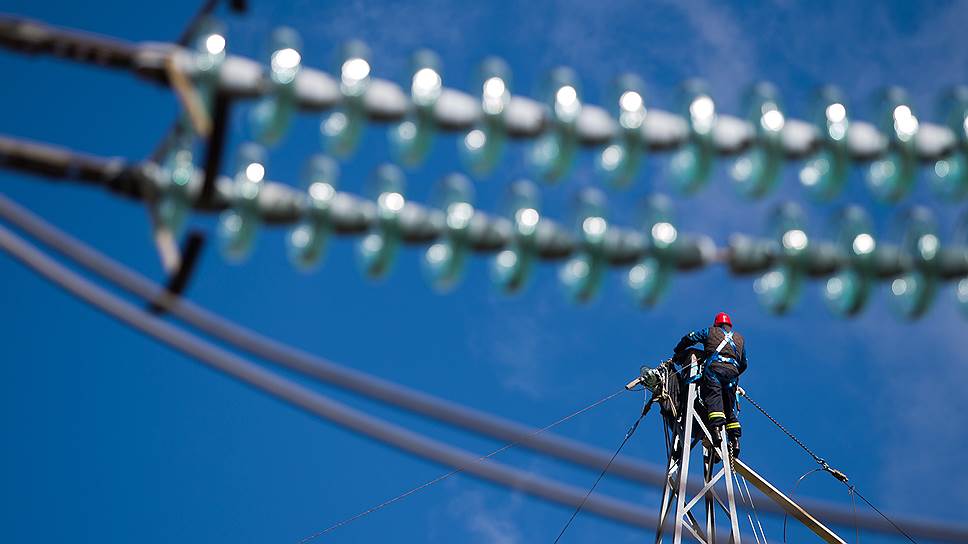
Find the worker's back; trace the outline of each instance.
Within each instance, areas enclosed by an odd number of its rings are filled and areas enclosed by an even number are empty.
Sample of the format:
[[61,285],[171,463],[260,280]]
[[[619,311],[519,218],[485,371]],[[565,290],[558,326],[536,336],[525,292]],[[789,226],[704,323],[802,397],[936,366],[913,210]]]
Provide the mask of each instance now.
[[[744,348],[745,349],[743,336],[739,332],[732,330],[728,331],[720,326],[714,326],[709,328],[704,343],[704,353],[707,361],[714,362],[720,358],[730,360],[737,366],[743,359]],[[723,346],[719,350],[719,357],[714,357],[710,359],[717,351],[721,344]],[[732,344],[727,340],[727,333],[731,333]]]
[[717,440],[724,425],[729,436],[734,455],[738,455],[741,429],[735,409],[736,393],[739,377],[746,369],[748,364],[743,335],[733,330],[731,317],[723,311],[714,318],[712,327],[691,332],[682,338],[673,350],[677,357],[686,354],[689,347],[701,343],[703,347],[704,363],[702,370],[700,390],[703,403],[706,407],[708,423],[712,426],[714,440]]

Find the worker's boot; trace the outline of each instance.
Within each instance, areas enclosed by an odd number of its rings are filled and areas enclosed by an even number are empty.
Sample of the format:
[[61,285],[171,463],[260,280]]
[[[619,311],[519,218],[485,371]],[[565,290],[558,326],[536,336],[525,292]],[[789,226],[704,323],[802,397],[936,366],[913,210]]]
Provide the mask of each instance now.
[[[720,453],[722,444],[722,425],[717,426],[711,426],[709,430],[714,442],[707,445],[709,450],[712,452],[714,463],[718,463],[721,461],[721,457]],[[705,437],[704,438],[704,442],[708,442]]]
[[740,442],[738,436],[730,436],[728,442],[730,451],[733,458],[739,458],[740,452]]

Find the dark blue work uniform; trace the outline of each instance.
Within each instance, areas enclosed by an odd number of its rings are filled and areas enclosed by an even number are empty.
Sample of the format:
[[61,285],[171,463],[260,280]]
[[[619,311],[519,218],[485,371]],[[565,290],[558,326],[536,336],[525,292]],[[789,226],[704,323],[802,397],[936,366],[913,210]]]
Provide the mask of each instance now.
[[743,336],[729,327],[722,325],[691,332],[682,338],[675,348],[676,355],[695,344],[702,344],[705,358],[702,378],[700,384],[700,394],[708,412],[708,418],[710,425],[717,428],[725,425],[729,436],[738,438],[741,434],[741,428],[735,408],[736,400],[736,388],[739,376],[745,371],[748,365],[747,353]]

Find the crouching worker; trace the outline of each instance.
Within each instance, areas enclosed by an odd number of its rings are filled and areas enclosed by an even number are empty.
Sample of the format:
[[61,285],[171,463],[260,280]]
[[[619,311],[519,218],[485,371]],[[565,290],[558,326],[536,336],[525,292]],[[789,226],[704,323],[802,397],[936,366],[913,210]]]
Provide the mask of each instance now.
[[713,327],[691,332],[682,338],[674,350],[677,355],[695,344],[702,344],[704,356],[700,389],[700,394],[708,414],[708,419],[714,439],[718,442],[720,438],[720,431],[725,426],[733,456],[739,457],[739,439],[741,435],[741,428],[736,409],[736,392],[739,377],[746,369],[748,364],[743,335],[733,330],[731,320],[728,314],[721,312],[715,316]]

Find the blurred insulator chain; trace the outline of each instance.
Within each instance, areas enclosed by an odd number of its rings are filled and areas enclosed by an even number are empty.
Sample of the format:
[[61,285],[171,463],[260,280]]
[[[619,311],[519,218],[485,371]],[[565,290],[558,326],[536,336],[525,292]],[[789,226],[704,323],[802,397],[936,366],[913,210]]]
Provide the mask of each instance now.
[[[283,28],[273,31],[266,63],[232,55],[220,57],[215,90],[233,98],[260,98],[252,114],[252,138],[268,145],[281,139],[295,110],[331,112],[320,125],[326,149],[337,157],[351,154],[367,120],[394,123],[389,130],[398,159],[407,166],[425,158],[436,130],[462,132],[459,144],[472,174],[488,173],[498,162],[507,137],[536,139],[531,154],[538,175],[552,182],[567,176],[579,146],[597,148],[597,164],[605,179],[618,187],[629,185],[648,151],[674,151],[668,172],[674,187],[688,193],[703,187],[716,157],[736,156],[729,170],[738,191],[753,199],[767,194],[775,187],[781,168],[790,160],[807,159],[798,179],[817,199],[831,199],[842,189],[852,163],[868,163],[866,179],[873,194],[887,202],[897,202],[910,192],[921,165],[930,165],[935,189],[947,199],[968,195],[968,90],[958,87],[943,100],[943,125],[923,121],[902,89],[888,88],[878,97],[879,117],[873,124],[852,118],[850,106],[840,92],[830,86],[819,91],[810,121],[794,119],[786,114],[775,86],[757,83],[748,92],[745,115],[738,117],[719,112],[712,93],[697,80],[684,83],[676,114],[649,105],[642,81],[634,76],[620,76],[610,93],[616,106],[605,108],[583,103],[577,74],[566,68],[554,69],[540,86],[538,101],[512,92],[511,72],[501,59],[487,58],[478,72],[476,92],[469,94],[444,86],[439,57],[424,49],[415,55],[410,79],[405,86],[373,77],[369,49],[357,41],[344,46],[333,74],[302,65],[301,42],[294,30]],[[198,51],[167,43],[130,43],[57,28],[25,19],[0,15],[0,45],[25,52],[43,53],[130,70],[160,82],[170,82],[171,65],[190,79],[210,79],[212,70],[198,63]],[[199,43],[225,50],[223,34],[210,42],[205,38]]]
[[188,206],[203,211],[221,211],[220,227],[225,255],[235,260],[244,258],[253,246],[260,225],[290,225],[289,254],[299,268],[312,267],[323,257],[326,239],[332,235],[361,235],[358,249],[363,270],[373,278],[389,274],[401,244],[425,244],[424,265],[430,285],[442,291],[456,286],[471,253],[491,253],[494,284],[508,293],[522,290],[539,261],[560,261],[559,277],[568,295],[577,302],[594,300],[610,268],[620,268],[635,303],[649,307],[660,300],[675,273],[724,263],[734,275],[757,275],[753,287],[765,307],[780,314],[794,307],[806,279],[823,279],[823,295],[835,313],[849,317],[862,310],[872,289],[881,283],[889,284],[889,293],[901,315],[912,319],[924,314],[943,285],[954,282],[957,302],[968,317],[968,215],[958,224],[945,246],[933,215],[926,208],[914,207],[899,216],[893,244],[878,237],[865,210],[849,206],[838,217],[829,235],[813,234],[801,209],[794,204],[779,205],[770,220],[768,237],[735,234],[720,248],[709,235],[680,233],[670,199],[655,195],[643,202],[638,223],[631,228],[610,223],[604,193],[587,188],[578,193],[571,220],[559,221],[542,214],[538,187],[524,179],[510,184],[505,205],[498,215],[474,207],[473,186],[461,173],[447,176],[435,186],[429,206],[408,199],[402,171],[392,164],[378,167],[369,181],[366,198],[337,190],[339,170],[335,161],[323,155],[312,156],[304,171],[301,190],[269,179],[260,146],[243,146],[237,159],[235,176],[219,176],[213,198],[206,202],[191,200],[201,189],[204,174],[195,168],[172,177],[170,169],[150,161],[130,166],[121,160],[80,155],[60,148],[0,137],[0,167],[102,186],[137,200],[169,191],[173,184],[180,184]]

